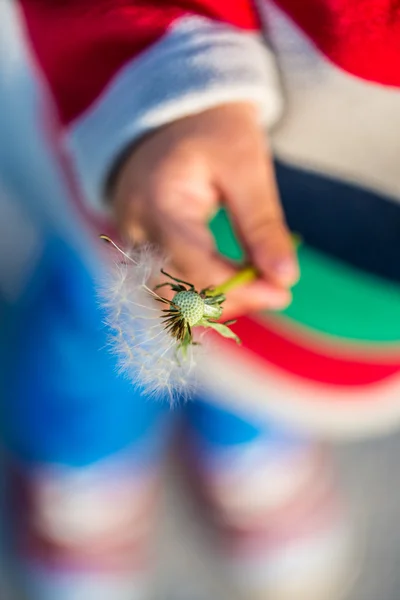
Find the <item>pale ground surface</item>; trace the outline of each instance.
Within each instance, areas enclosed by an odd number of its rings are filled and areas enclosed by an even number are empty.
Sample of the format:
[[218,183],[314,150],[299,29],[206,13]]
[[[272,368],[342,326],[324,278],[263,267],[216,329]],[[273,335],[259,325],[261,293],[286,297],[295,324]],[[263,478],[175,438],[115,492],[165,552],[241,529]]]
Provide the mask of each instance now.
[[[385,439],[348,445],[336,448],[335,452],[342,476],[343,483],[361,519],[368,524],[364,563],[362,573],[348,600],[400,600],[400,476],[398,467],[400,454],[400,434]],[[155,600],[232,600],[232,596],[226,589],[219,575],[220,568],[212,550],[212,544],[203,523],[198,517],[195,505],[182,490],[175,473],[167,475],[166,500],[161,516],[158,575],[158,592]],[[17,600],[2,589],[0,600]]]
[[[400,435],[373,441],[350,444],[336,448],[335,452],[342,476],[343,484],[361,521],[367,524],[365,553],[362,572],[348,600],[400,600],[400,475],[399,471]],[[168,485],[166,515],[161,542],[160,574],[158,579],[169,600],[231,600],[231,596],[226,592],[218,576],[218,568],[204,526],[196,517],[196,508],[179,490],[179,482]],[[162,594],[160,600],[166,597]]]
[[[365,555],[362,573],[348,600],[400,600],[400,475],[399,471],[400,445],[400,435],[374,441],[350,444],[340,447],[335,450],[344,485],[361,520],[367,524]],[[223,592],[223,586],[219,585],[218,570],[208,544],[204,543],[205,533],[204,528],[195,517],[196,512],[191,502],[184,499],[176,483],[168,488],[167,516],[162,541],[163,556],[160,577],[164,589],[168,590],[167,600],[230,600],[229,594]]]

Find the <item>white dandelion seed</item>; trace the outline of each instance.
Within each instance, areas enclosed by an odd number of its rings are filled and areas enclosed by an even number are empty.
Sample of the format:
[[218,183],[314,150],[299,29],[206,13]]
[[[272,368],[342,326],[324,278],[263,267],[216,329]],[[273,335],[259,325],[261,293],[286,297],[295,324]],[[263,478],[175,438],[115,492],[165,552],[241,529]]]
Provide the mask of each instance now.
[[163,313],[150,286],[156,282],[164,262],[162,257],[152,246],[144,246],[137,250],[120,251],[124,256],[124,262],[112,260],[99,290],[100,301],[106,315],[105,323],[110,330],[109,345],[112,352],[117,357],[118,371],[125,376],[146,395],[157,398],[167,398],[172,405],[178,398],[187,399],[195,390],[195,373],[197,346],[190,345],[183,355],[178,340],[171,335],[162,320]]

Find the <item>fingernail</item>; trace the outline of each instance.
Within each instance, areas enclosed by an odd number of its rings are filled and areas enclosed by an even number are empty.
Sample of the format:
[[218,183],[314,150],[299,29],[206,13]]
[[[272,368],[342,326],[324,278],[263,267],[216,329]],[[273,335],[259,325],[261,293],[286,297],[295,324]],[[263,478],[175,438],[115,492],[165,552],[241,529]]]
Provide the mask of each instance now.
[[286,308],[290,303],[292,298],[291,299],[291,294],[288,293],[287,295],[283,296],[270,297],[269,299],[268,308],[272,310],[281,310]]
[[275,265],[274,270],[275,273],[279,279],[280,282],[286,285],[292,285],[297,282],[299,275],[299,270],[296,262],[292,259],[285,259]]
[[269,286],[267,288],[264,283],[259,282],[255,282],[251,289],[251,294],[256,302],[264,305],[271,310],[278,310],[286,308],[291,303],[291,294],[289,291],[281,289],[275,289]]

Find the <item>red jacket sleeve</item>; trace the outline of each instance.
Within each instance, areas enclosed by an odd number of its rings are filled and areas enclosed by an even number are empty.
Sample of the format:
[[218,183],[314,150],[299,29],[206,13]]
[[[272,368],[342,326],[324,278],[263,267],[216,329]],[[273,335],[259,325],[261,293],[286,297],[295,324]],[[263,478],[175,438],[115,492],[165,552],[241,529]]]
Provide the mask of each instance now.
[[178,2],[154,2],[110,0],[71,0],[67,2],[21,0],[31,41],[40,64],[49,82],[57,102],[62,122],[68,123],[79,116],[100,94],[109,81],[120,68],[161,39],[172,25],[181,19],[195,14],[245,30],[258,30],[258,19],[248,0],[233,2],[219,2],[215,0],[190,0]]
[[210,0],[143,1],[109,0],[69,0],[62,2],[51,0],[21,0],[28,35],[38,63],[47,80],[66,132],[66,143],[87,196],[93,204],[99,206],[107,176],[114,162],[127,145],[151,130],[174,120],[228,101],[250,101],[259,106],[263,121],[272,122],[279,111],[280,104],[273,61],[262,37],[258,16],[249,0],[226,1]]

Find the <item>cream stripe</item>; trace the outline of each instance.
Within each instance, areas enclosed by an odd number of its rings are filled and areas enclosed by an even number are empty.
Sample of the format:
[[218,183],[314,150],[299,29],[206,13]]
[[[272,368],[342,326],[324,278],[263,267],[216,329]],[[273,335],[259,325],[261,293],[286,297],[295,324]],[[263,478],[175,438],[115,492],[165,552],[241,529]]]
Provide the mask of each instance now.
[[400,421],[400,374],[380,383],[362,387],[340,388],[314,383],[291,375],[245,352],[226,344],[222,348],[217,345],[204,354],[200,368],[200,378],[206,391],[210,393],[217,403],[230,407],[242,414],[270,422],[271,417],[299,428],[299,432],[310,433],[338,438],[351,438],[384,433],[398,428]]

